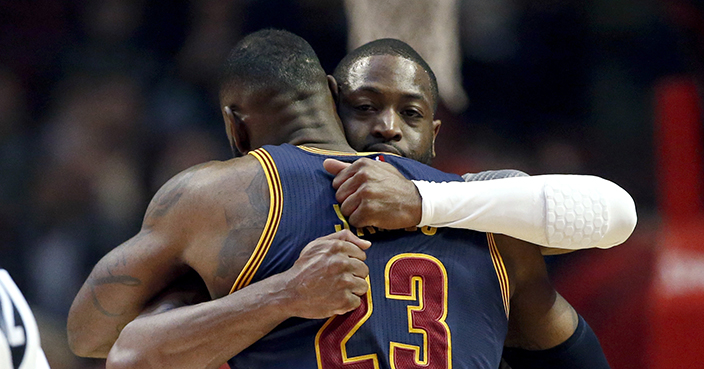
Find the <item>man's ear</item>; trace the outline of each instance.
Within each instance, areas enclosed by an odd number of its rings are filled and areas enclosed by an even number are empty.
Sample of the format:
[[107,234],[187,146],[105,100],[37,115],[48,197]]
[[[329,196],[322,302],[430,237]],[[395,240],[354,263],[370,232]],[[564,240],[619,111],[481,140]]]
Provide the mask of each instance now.
[[225,120],[228,139],[234,155],[234,149],[243,154],[247,154],[251,149],[251,144],[247,128],[244,122],[233,112],[229,106],[225,106],[223,109],[223,115]]
[[233,155],[236,155],[235,148],[234,138],[233,134],[234,124],[234,116],[231,110],[227,105],[222,110],[223,117],[225,125],[226,133],[229,145],[230,145]]
[[331,75],[327,75],[328,86],[331,91],[336,106],[338,106],[340,102],[339,99],[340,98],[339,93],[339,86],[335,78]]
[[440,129],[441,125],[441,120],[433,120],[432,125],[433,129],[432,144],[432,155],[433,159],[436,155],[435,150],[435,141]]

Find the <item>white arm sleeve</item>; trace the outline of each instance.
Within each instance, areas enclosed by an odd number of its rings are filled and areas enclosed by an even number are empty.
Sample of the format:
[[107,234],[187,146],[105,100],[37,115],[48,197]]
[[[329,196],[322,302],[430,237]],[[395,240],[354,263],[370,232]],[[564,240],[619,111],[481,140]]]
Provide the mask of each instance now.
[[633,232],[637,219],[634,201],[626,191],[614,183],[598,177],[581,175],[542,175],[527,177],[518,177],[476,182],[439,182],[413,181],[422,197],[422,217],[419,226],[450,227],[503,234],[542,246],[574,250],[597,247],[607,248],[623,243]]

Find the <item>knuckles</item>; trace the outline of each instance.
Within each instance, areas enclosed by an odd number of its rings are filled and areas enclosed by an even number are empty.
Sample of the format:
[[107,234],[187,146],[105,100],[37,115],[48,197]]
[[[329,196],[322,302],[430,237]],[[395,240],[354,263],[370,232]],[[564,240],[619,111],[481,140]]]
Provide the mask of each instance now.
[[365,168],[361,168],[363,169],[358,170],[356,174],[355,173],[356,180],[364,182],[370,180],[372,177],[368,170]]
[[374,188],[367,183],[363,183],[359,188],[357,192],[363,197],[363,200],[367,200],[365,199],[371,196],[376,193],[375,192]]

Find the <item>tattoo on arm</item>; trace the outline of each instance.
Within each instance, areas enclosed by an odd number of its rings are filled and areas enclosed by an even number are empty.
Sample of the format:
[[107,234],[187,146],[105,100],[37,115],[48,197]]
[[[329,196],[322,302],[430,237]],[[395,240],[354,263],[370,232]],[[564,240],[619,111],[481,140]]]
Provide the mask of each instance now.
[[229,228],[229,232],[222,245],[218,259],[218,267],[215,273],[215,277],[221,279],[234,280],[251,255],[265,225],[269,210],[269,200],[268,185],[263,170],[259,170],[248,185],[245,191],[250,207],[246,210],[248,215],[244,221],[235,222],[225,213],[226,220]]
[[100,288],[106,286],[113,286],[118,285],[130,287],[136,287],[142,285],[142,280],[124,273],[119,273],[119,268],[128,264],[127,255],[130,251],[129,246],[138,243],[147,233],[141,233],[125,243],[121,247],[126,249],[115,250],[112,256],[113,260],[105,260],[105,264],[104,268],[105,272],[95,276],[91,275],[87,282],[90,286],[91,295],[94,307],[104,315],[110,317],[122,316],[126,312],[112,312],[103,306],[97,293],[95,288]]
[[250,183],[245,191],[252,209],[256,212],[256,217],[259,218],[262,214],[267,217],[269,208],[268,190],[268,186],[263,169],[259,170]]
[[157,193],[154,197],[145,216],[145,219],[162,217],[179,201],[184,192],[185,188],[194,175],[194,171],[190,171],[184,174],[179,178],[169,182],[161,189]]
[[125,275],[123,276],[118,276],[102,278],[91,282],[91,292],[93,304],[97,310],[101,312],[104,315],[110,317],[115,317],[120,316],[124,314],[124,312],[114,313],[110,312],[105,308],[102,305],[95,291],[96,286],[99,286],[109,284],[121,284],[127,286],[137,286],[141,284],[141,282],[139,279],[129,276]]

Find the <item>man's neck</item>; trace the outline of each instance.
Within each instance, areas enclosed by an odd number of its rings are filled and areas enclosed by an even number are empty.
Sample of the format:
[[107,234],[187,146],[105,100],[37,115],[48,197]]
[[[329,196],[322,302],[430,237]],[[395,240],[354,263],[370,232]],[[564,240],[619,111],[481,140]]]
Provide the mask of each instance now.
[[354,153],[355,151],[349,145],[344,135],[344,130],[340,120],[336,113],[334,102],[330,94],[316,93],[305,97],[295,96],[285,96],[271,103],[269,108],[271,122],[285,122],[277,126],[271,126],[264,131],[259,131],[256,136],[265,140],[254,140],[253,144],[261,146],[263,144],[288,143],[294,145],[299,145],[328,150]]
[[300,129],[294,132],[290,137],[288,143],[298,146],[299,145],[327,150],[353,153],[357,151],[350,147],[341,131],[328,129],[321,127],[316,128],[310,128]]
[[299,114],[297,118],[288,126],[292,129],[287,134],[288,139],[287,142],[293,145],[303,145],[316,148],[335,151],[355,153],[356,151],[350,147],[344,135],[344,130],[340,121],[334,109],[328,109],[329,105],[321,104],[321,105],[309,107],[304,114]]

